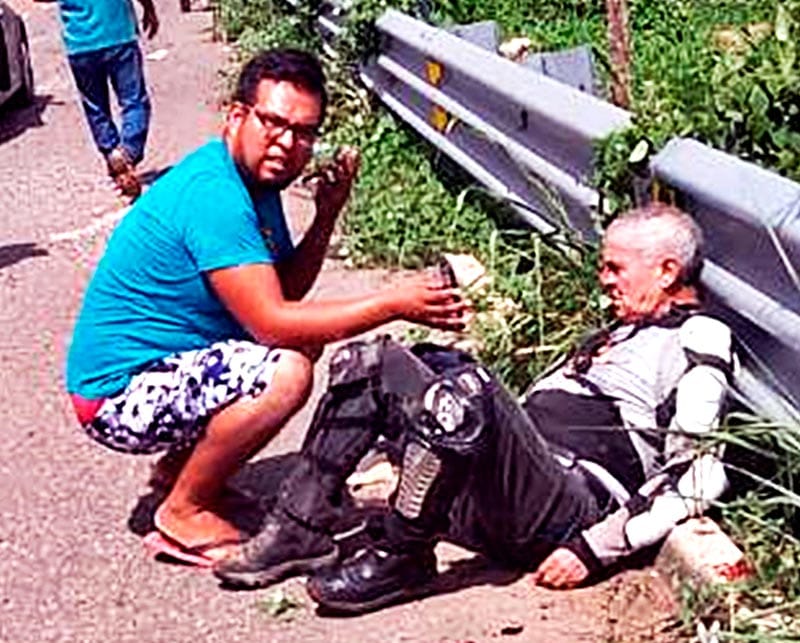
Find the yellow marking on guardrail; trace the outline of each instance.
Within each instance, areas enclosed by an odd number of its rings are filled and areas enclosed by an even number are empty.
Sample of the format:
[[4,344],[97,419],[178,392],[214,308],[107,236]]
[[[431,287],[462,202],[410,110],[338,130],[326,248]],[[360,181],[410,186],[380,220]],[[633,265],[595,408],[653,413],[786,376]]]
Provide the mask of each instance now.
[[429,59],[425,64],[425,77],[430,84],[436,87],[440,86],[444,80],[445,68],[441,63]]

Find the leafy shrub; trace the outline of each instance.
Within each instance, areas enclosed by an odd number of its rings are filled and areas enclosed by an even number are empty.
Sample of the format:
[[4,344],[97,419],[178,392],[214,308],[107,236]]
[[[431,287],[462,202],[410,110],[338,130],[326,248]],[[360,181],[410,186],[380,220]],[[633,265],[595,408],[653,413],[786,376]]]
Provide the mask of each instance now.
[[762,0],[678,0],[652,3],[645,0],[633,0],[630,5],[633,23],[635,131],[608,141],[599,156],[609,164],[599,164],[598,185],[614,190],[615,203],[624,204],[630,197],[630,179],[624,160],[640,138],[648,139],[655,151],[673,136],[690,137],[800,181],[800,74],[797,70],[796,50],[800,32],[800,2],[793,0],[778,2]]

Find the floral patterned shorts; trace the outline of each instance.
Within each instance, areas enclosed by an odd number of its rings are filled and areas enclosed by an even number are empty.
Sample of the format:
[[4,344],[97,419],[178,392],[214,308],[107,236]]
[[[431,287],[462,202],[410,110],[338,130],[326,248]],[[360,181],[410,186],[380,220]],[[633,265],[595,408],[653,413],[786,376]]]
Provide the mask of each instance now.
[[168,356],[136,375],[122,392],[105,400],[92,420],[84,425],[88,434],[103,445],[118,451],[129,453],[152,453],[168,449],[181,449],[191,446],[199,439],[212,415],[232,402],[244,396],[257,396],[269,386],[282,351],[246,341],[230,340],[213,344],[209,347]]

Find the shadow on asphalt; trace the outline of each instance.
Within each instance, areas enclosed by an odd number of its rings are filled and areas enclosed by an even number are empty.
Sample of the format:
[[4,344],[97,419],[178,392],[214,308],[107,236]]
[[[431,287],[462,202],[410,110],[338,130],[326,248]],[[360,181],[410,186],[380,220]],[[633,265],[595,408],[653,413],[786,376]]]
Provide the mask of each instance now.
[[140,182],[144,185],[150,185],[158,179],[169,171],[173,167],[170,165],[163,168],[145,171],[138,175]]
[[11,105],[7,105],[0,108],[0,145],[20,135],[30,128],[43,126],[42,114],[49,105],[60,105],[64,103],[54,101],[51,94],[45,95],[36,95],[30,105],[23,107],[15,107]]
[[0,270],[17,263],[25,259],[40,256],[45,256],[49,254],[46,249],[38,247],[36,243],[30,242],[9,244],[5,246],[0,246]]
[[[299,454],[293,453],[268,458],[247,464],[237,473],[232,482],[235,489],[245,491],[248,495],[257,500],[256,504],[245,502],[240,499],[233,498],[225,505],[224,514],[237,528],[249,534],[256,534],[265,515],[275,504],[277,490],[281,481],[291,471]],[[165,496],[162,491],[152,490],[139,498],[128,519],[128,527],[135,535],[144,536],[155,528],[153,520],[154,512]]]
[[[257,505],[228,503],[224,516],[245,533],[256,534],[265,516],[273,507],[277,499],[277,491],[282,481],[294,467],[299,457],[298,452],[270,457],[247,464],[234,478],[233,483],[236,489],[243,490],[252,497],[258,499]],[[407,600],[416,600],[422,597],[452,593],[475,585],[507,585],[516,581],[525,572],[499,566],[487,558],[477,554],[472,557],[456,560],[419,594]],[[381,517],[386,510],[379,508],[357,508],[346,498],[343,502],[344,521],[337,527],[336,532],[354,531],[354,535],[338,543],[343,557],[348,557],[371,542],[373,537],[380,532]],[[128,519],[129,530],[142,537],[154,529],[153,516],[156,508],[163,499],[163,493],[153,491],[139,498]]]

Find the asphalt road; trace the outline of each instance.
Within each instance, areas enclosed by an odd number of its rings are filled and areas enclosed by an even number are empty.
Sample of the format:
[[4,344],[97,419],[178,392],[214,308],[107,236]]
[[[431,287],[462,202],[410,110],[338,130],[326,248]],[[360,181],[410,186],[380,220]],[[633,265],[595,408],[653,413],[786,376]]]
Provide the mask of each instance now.
[[[221,591],[209,574],[152,561],[144,554],[137,533],[146,528],[148,490],[145,484],[151,459],[114,454],[92,443],[78,428],[63,390],[63,357],[83,289],[112,226],[125,212],[105,177],[103,163],[93,149],[63,55],[55,4],[13,1],[25,15],[30,34],[38,89],[34,107],[0,114],[0,325],[0,392],[0,642],[79,642],[398,641],[480,641],[503,638],[525,641],[650,641],[668,638],[654,633],[669,611],[671,599],[665,584],[650,568],[631,572],[591,588],[559,594],[531,587],[529,582],[471,562],[466,552],[444,547],[447,572],[436,596],[357,619],[332,619],[319,617],[305,599],[300,579],[252,594]],[[216,132],[220,122],[216,103],[227,52],[212,40],[209,13],[179,14],[177,0],[160,5],[161,33],[144,47],[157,58],[147,61],[147,77],[154,105],[154,120],[143,173],[153,178]],[[266,489],[280,469],[281,455],[297,447],[308,419],[308,409],[291,423],[240,483]],[[317,294],[327,295],[369,288],[386,278],[380,273],[347,272],[331,265],[324,275]],[[273,613],[280,592],[289,597],[283,615]],[[325,384],[321,370],[317,389]]]

